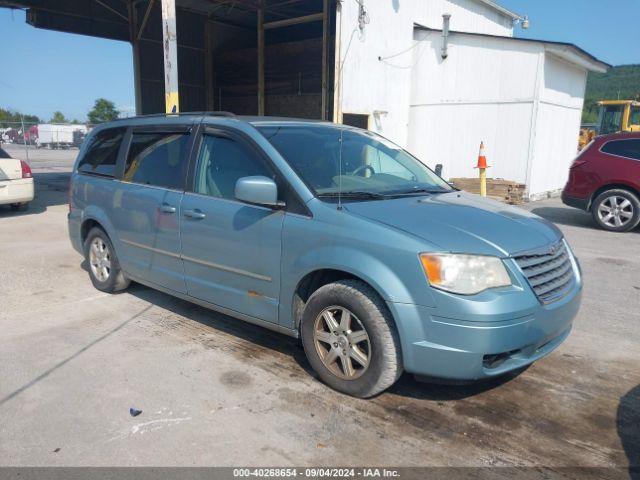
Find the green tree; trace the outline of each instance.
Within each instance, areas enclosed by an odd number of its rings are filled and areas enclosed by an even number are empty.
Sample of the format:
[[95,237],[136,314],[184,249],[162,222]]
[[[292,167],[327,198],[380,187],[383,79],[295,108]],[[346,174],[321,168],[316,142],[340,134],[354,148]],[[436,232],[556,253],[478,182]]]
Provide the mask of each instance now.
[[5,128],[9,127],[18,128],[22,117],[24,120],[25,124],[31,124],[40,123],[40,118],[34,115],[26,114],[23,115],[19,112],[6,109],[0,107],[0,128]]
[[120,112],[115,108],[115,104],[109,100],[102,98],[96,100],[94,105],[91,111],[87,115],[89,123],[94,124],[110,121],[117,119]]
[[50,121],[50,123],[68,123],[68,119],[65,117],[63,113],[59,111],[55,111]]

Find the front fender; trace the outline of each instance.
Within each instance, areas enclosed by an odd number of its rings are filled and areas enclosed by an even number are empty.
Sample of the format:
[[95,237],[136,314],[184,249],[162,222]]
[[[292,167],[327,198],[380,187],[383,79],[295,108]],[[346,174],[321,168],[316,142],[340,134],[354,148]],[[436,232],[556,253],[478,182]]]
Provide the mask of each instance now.
[[405,303],[413,303],[411,293],[397,273],[379,259],[361,251],[351,248],[333,246],[310,251],[299,257],[296,267],[297,273],[296,287],[304,277],[314,271],[325,269],[331,269],[344,271],[361,279],[372,286],[385,301]]
[[434,306],[434,300],[418,257],[419,251],[427,251],[431,248],[426,242],[396,229],[349,214],[344,210],[337,210],[318,202],[312,205],[314,217],[310,218],[298,215],[286,215],[284,223],[281,256],[281,278],[279,324],[289,328],[297,328],[294,312],[295,293],[301,281],[312,272],[325,269],[343,271],[369,284],[387,302],[420,304],[426,306]]

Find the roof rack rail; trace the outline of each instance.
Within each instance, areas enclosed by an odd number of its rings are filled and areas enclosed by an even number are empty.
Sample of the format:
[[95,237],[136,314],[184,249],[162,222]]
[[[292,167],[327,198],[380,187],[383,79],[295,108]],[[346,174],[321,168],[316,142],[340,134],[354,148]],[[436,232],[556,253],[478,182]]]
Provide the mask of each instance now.
[[226,111],[200,111],[196,112],[184,112],[188,114],[201,115],[210,116],[231,117],[237,117],[234,113]]
[[133,118],[152,118],[156,117],[177,116],[197,115],[208,116],[213,116],[228,117],[232,118],[237,116],[234,113],[226,111],[187,111],[189,112],[165,113],[158,113],[139,115],[117,119],[118,120],[130,120]]
[[201,112],[207,115],[213,116],[232,117],[237,117],[234,113],[226,111],[209,111],[211,112],[204,111],[206,112]]

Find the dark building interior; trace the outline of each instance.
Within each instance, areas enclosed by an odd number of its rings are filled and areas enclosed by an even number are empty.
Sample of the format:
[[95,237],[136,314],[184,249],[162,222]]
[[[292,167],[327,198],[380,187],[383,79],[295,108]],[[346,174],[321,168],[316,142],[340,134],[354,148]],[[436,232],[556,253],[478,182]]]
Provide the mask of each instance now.
[[[259,114],[331,119],[333,110],[335,31],[335,0],[176,0],[179,97],[181,111],[225,110],[238,114]],[[0,6],[26,9],[28,23],[35,27],[130,42],[133,50],[137,114],[162,113],[165,109],[164,90],[164,66],[161,0],[0,0]]]

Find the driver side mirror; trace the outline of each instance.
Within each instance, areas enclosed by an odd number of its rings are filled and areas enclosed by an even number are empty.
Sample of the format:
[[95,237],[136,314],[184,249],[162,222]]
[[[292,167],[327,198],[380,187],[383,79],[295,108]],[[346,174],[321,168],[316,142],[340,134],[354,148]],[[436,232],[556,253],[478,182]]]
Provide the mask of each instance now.
[[284,202],[278,200],[277,184],[270,178],[263,176],[250,176],[244,177],[237,180],[235,188],[235,198],[246,203],[271,207],[284,207]]

